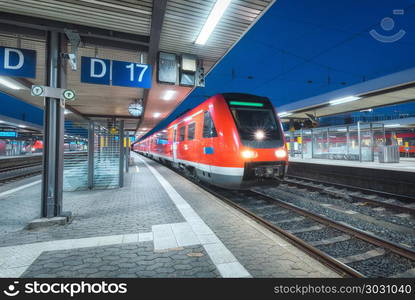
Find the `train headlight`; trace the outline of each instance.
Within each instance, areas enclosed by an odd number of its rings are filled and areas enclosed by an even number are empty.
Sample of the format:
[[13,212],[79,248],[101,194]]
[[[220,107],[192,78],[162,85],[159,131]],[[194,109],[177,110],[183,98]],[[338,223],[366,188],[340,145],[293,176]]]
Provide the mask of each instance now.
[[280,159],[285,158],[287,157],[287,153],[285,149],[279,149],[275,151],[275,153],[276,157]]
[[257,130],[255,133],[255,137],[257,140],[261,140],[265,138],[265,134],[264,131],[260,130]]
[[258,155],[257,154],[255,151],[249,150],[246,150],[242,151],[242,157],[246,159],[249,159],[254,158]]

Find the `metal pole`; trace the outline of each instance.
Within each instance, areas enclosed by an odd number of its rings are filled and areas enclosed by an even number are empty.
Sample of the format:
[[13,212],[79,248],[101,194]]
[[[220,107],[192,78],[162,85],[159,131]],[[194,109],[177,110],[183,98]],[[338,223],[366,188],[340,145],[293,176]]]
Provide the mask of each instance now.
[[314,141],[315,143],[314,131],[315,130],[311,129],[311,144],[312,142],[311,151],[311,157],[314,158],[314,143],[315,145]]
[[95,148],[94,139],[94,134],[95,128],[94,123],[93,121],[89,121],[88,134],[88,187],[89,189],[93,189],[94,185],[94,146]]
[[359,120],[357,124],[358,130],[358,139],[359,155],[359,161],[362,162],[362,156],[361,141],[361,133],[360,122]]
[[326,132],[327,136],[326,137],[327,153],[327,159],[330,159],[330,151],[329,147],[330,149],[329,142],[329,127],[328,127]]
[[350,134],[350,129],[348,125],[346,127],[346,153],[347,157],[348,157],[350,150],[349,150]]
[[119,164],[119,186],[122,187],[124,186],[124,120],[121,120],[119,126],[119,139],[120,143],[119,148],[120,155],[118,156],[120,157]]
[[304,146],[303,133],[303,128],[301,128],[301,159],[303,159]]
[[290,156],[293,157],[294,157],[294,132],[290,127]]
[[371,161],[374,162],[374,138],[373,129],[373,125],[374,124],[370,123],[370,128],[371,144]]
[[130,172],[129,171],[129,162],[130,150],[128,146],[129,142],[128,144],[128,136],[127,138],[127,147],[125,148],[126,156],[125,154],[126,160],[125,165],[126,173]]
[[[64,147],[64,104],[60,99],[54,98],[45,98],[44,123],[44,141],[42,187],[42,203],[41,216],[49,218],[61,215],[62,209],[63,179]],[[47,76],[47,80],[46,85],[56,88],[63,88],[63,84],[65,75],[63,66],[61,64],[60,54],[61,52],[61,35],[57,32],[47,32],[46,72]]]

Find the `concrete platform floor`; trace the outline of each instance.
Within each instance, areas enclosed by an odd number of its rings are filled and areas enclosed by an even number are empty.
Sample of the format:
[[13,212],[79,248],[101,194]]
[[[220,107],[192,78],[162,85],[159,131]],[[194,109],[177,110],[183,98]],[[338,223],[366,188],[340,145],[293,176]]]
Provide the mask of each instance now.
[[[0,228],[6,228],[0,234],[0,277],[275,277],[339,277],[336,273],[288,243],[283,239],[167,168],[153,161],[133,154],[135,164],[125,178],[125,187],[120,189],[70,192],[64,194],[64,210],[71,210],[75,218],[70,224],[29,231],[20,227],[12,227],[2,224],[4,220],[0,218]],[[25,201],[14,207],[11,199],[24,199],[31,204],[26,207],[33,210],[39,202],[37,194],[40,186],[35,179],[28,180],[27,187],[5,196],[1,196],[8,188],[4,186],[0,188],[0,203],[8,200],[6,210],[18,216],[17,210],[24,215]]]

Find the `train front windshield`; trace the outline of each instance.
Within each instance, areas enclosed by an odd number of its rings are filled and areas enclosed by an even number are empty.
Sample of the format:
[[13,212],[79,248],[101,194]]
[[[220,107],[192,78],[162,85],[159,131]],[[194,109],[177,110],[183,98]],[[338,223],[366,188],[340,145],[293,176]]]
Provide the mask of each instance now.
[[242,108],[241,107],[231,107],[231,111],[233,115],[238,131],[242,143],[247,146],[259,148],[268,148],[279,147],[283,145],[280,127],[279,128],[273,109]]

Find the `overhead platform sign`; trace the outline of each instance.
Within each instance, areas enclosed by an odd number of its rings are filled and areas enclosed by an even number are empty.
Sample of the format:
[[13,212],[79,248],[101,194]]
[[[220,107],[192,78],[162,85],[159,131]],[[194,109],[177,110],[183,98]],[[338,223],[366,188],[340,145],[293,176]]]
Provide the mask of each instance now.
[[15,48],[5,47],[0,47],[0,75],[19,77],[34,78],[36,77],[36,51],[32,50]]
[[141,88],[151,88],[152,76],[152,69],[151,65],[131,62],[120,61],[97,58],[89,57],[81,57],[81,82],[86,83],[108,85]]

